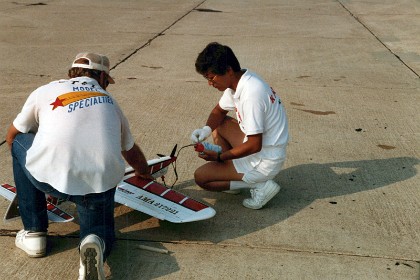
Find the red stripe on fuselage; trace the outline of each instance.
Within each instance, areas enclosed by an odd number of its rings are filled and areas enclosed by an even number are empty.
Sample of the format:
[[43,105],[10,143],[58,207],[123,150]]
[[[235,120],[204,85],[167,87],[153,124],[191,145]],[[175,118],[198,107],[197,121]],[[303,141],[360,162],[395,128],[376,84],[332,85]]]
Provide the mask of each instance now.
[[[208,206],[173,190],[171,190],[164,186],[158,183],[143,179],[139,177],[134,176],[123,181],[133,186],[141,188],[150,193],[160,196],[165,199],[169,200],[189,209],[197,212],[203,209],[208,208]],[[161,194],[167,191],[163,196]],[[180,203],[183,199],[185,202]]]

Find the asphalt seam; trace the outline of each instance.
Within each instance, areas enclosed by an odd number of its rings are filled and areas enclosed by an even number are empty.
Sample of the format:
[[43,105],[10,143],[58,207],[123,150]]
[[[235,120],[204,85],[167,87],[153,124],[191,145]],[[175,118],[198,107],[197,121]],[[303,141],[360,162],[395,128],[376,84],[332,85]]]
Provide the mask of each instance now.
[[396,256],[383,256],[362,254],[352,253],[336,252],[332,251],[312,250],[306,250],[293,248],[279,247],[255,246],[248,244],[235,244],[231,243],[227,244],[225,243],[221,244],[217,244],[208,242],[191,242],[181,241],[179,242],[175,241],[171,242],[165,241],[150,241],[144,240],[144,242],[154,242],[163,244],[168,243],[166,244],[183,245],[202,245],[207,246],[230,247],[245,247],[253,249],[263,250],[282,251],[290,252],[295,253],[303,253],[318,254],[340,256],[357,257],[370,258],[392,260],[408,261],[420,263],[420,259],[416,259],[400,257]]
[[[117,240],[134,242],[157,243],[161,244],[184,245],[196,245],[205,246],[230,247],[238,247],[236,248],[246,247],[252,249],[265,250],[278,251],[282,251],[296,253],[300,253],[319,254],[339,256],[356,257],[371,258],[389,260],[395,260],[415,262],[420,264],[420,259],[408,258],[397,256],[383,256],[363,254],[351,253],[337,252],[333,251],[313,250],[306,250],[294,248],[278,247],[256,246],[248,244],[224,243],[213,243],[209,241],[200,242],[194,241],[174,241],[152,240],[148,240],[128,238],[117,238]],[[59,236],[64,238],[67,236]]]
[[109,69],[112,70],[116,68],[116,67],[125,62],[139,51],[148,46],[157,38],[163,35],[168,30],[185,17],[195,10],[205,2],[208,0],[204,0],[201,2],[176,20],[171,24],[158,33],[150,39],[144,44],[136,49],[135,50],[120,61],[118,62],[112,67]]
[[375,33],[365,24],[354,14],[350,11],[350,9],[345,6],[340,0],[337,0],[337,1],[350,15],[366,29],[369,33],[375,37],[378,42],[379,42],[393,55],[405,66],[413,73],[419,78],[420,78],[420,76],[417,72],[401,59],[401,57],[391,50]]
[[[349,257],[370,258],[386,260],[394,260],[420,263],[420,259],[405,258],[398,256],[383,256],[363,254],[351,253],[317,250],[306,250],[293,248],[279,247],[256,246],[248,244],[241,244],[229,243],[217,244],[210,242],[179,241],[168,241],[148,240],[128,238],[117,238],[116,242],[121,241],[137,242],[146,243],[157,243],[164,246],[163,244],[182,245],[190,245],[209,246],[213,246],[225,248],[229,247],[234,248],[240,248],[244,247],[252,249],[263,250],[277,251],[281,251],[293,253],[301,253],[314,254],[325,255],[340,256]],[[0,230],[0,237],[10,237],[15,238],[16,234],[19,230]],[[49,238],[74,239],[78,239],[78,236],[71,236],[57,235],[49,234]]]

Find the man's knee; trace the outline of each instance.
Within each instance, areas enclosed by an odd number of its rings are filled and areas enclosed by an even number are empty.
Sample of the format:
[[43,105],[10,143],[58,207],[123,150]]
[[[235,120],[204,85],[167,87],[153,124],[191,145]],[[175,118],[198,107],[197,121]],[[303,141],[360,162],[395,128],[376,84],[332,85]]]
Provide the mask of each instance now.
[[241,130],[237,121],[229,116],[226,116],[222,123],[213,131],[212,135],[214,142],[220,145],[226,150],[239,145],[243,142],[245,135]]
[[207,185],[209,183],[206,179],[207,176],[205,176],[206,172],[201,168],[198,168],[194,173],[194,178],[197,185],[204,189],[209,189]]
[[201,173],[200,168],[198,168],[194,173],[194,179],[197,185],[200,185],[198,186],[203,187],[204,183]]

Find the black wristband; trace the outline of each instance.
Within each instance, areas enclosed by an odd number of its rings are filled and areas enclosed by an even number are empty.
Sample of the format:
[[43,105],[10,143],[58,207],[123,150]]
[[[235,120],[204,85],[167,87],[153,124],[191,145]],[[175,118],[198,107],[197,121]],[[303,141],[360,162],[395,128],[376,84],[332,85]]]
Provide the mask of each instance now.
[[218,162],[222,163],[223,161],[222,159],[221,161],[220,155],[221,157],[221,152],[218,152],[217,155],[217,162]]

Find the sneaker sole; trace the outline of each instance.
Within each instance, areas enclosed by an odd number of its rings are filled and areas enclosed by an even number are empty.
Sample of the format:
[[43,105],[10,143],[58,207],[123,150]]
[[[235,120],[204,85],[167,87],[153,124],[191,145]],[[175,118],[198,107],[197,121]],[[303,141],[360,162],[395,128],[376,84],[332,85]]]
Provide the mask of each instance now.
[[38,258],[45,257],[46,255],[46,251],[38,252],[40,251],[35,251],[27,250],[27,249],[23,247],[18,244],[15,244],[17,248],[18,248],[24,251],[28,256],[29,257],[34,258]]
[[245,202],[246,200],[243,201],[243,205],[244,207],[256,210],[260,209],[266,205],[280,190],[281,188],[280,186],[276,185],[276,188],[272,190],[260,206],[256,206],[250,205]]
[[100,276],[99,268],[100,258],[99,254],[100,250],[96,244],[88,243],[90,244],[85,244],[85,246],[81,248],[81,260],[84,266],[85,270],[85,280],[100,280],[104,279]]
[[[45,247],[43,249],[35,250],[30,250],[22,243],[24,242],[19,242],[17,241],[19,237],[17,236],[16,237],[15,242],[15,246],[25,252],[28,256],[29,257],[34,258],[38,258],[45,257],[46,255],[46,236],[45,238],[44,236],[45,240],[41,241],[41,243],[45,243]],[[26,237],[29,238],[42,238],[42,236],[38,236],[40,237]],[[20,232],[17,234],[18,236],[20,233]]]

